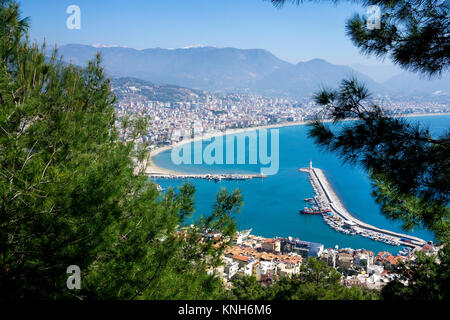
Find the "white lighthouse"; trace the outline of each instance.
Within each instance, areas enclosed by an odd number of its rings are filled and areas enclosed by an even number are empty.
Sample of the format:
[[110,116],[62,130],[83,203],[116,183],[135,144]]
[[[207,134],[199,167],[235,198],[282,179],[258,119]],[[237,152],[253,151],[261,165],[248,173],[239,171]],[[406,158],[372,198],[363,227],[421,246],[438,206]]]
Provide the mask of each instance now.
[[312,160],[310,160],[309,165],[309,169],[312,170]]

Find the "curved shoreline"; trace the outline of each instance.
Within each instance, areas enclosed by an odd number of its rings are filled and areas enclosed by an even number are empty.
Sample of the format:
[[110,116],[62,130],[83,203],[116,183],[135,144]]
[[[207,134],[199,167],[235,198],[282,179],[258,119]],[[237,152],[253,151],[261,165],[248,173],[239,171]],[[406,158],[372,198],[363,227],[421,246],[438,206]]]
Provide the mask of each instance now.
[[[231,129],[223,131],[219,131],[207,134],[203,134],[196,137],[185,140],[169,145],[161,147],[158,147],[150,151],[146,165],[145,173],[150,176],[166,175],[170,175],[175,177],[178,176],[182,177],[191,174],[185,172],[177,171],[164,168],[158,166],[153,163],[152,159],[162,152],[173,149],[174,148],[186,144],[201,140],[209,140],[215,137],[230,135],[251,131],[256,131],[262,129],[270,129],[294,126],[301,126],[313,122],[313,120],[309,120],[305,121],[287,122],[283,123],[243,128]],[[437,116],[450,115],[450,113],[432,113],[430,114],[421,114],[401,115],[396,117],[406,118],[410,117]],[[323,120],[323,122],[331,122],[331,120]],[[355,120],[353,119],[346,119],[345,121]],[[208,174],[207,172],[202,174]]]
[[307,121],[303,121],[289,122],[279,124],[275,124],[251,127],[244,128],[230,129],[223,131],[219,131],[207,134],[203,134],[196,137],[181,141],[174,144],[156,148],[150,151],[147,167],[145,171],[146,174],[152,176],[162,175],[183,176],[189,175],[189,173],[177,171],[159,167],[153,163],[152,159],[159,154],[165,151],[170,150],[176,147],[186,144],[201,140],[209,140],[216,137],[237,134],[250,131],[255,131],[263,129],[270,129],[293,126],[298,126],[307,124],[312,122],[312,120]]

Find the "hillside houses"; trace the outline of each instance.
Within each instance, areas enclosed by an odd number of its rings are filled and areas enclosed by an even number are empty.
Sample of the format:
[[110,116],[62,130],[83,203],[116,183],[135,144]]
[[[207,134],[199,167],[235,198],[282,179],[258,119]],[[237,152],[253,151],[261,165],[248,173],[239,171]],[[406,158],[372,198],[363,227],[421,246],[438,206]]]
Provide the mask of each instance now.
[[[357,285],[364,288],[379,290],[387,283],[399,276],[394,272],[401,261],[414,260],[414,253],[410,253],[409,256],[394,255],[385,251],[375,254],[374,252],[363,249],[341,248],[325,248],[322,244],[303,241],[291,238],[264,238],[247,233],[237,233],[231,247],[226,248],[222,259],[224,265],[209,274],[215,274],[221,277],[229,288],[233,280],[247,276],[254,276],[261,284],[269,285],[282,277],[293,277],[301,273],[301,266],[306,258],[314,257],[324,261],[343,275],[341,279],[342,283],[347,286]],[[439,250],[433,244],[429,244],[418,250],[428,254],[436,254]],[[216,235],[209,240],[214,242],[218,235]]]

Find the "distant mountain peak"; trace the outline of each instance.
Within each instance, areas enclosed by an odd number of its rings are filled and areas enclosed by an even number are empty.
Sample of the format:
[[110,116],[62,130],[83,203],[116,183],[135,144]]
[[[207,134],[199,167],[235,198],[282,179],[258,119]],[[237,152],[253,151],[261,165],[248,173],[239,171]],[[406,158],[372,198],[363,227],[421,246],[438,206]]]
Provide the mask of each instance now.
[[[80,66],[86,65],[94,56],[96,52],[100,52],[102,56],[102,63],[109,76],[116,77],[132,77],[158,83],[163,83],[207,91],[230,92],[250,92],[270,96],[279,96],[302,97],[311,95],[322,84],[336,86],[352,69],[348,67],[334,65],[322,59],[314,59],[295,65],[280,59],[265,49],[241,49],[230,47],[214,47],[201,44],[192,45],[177,49],[152,48],[140,50],[112,45],[98,44],[94,46],[80,45],[66,45],[59,48],[64,60]],[[367,77],[362,77],[375,88],[374,81]]]
[[211,47],[203,44],[191,44],[193,45],[189,45],[182,48],[183,49],[199,48],[209,47]]
[[331,63],[323,59],[319,58],[315,58],[304,62],[300,62],[299,64],[301,63],[318,64],[323,64],[332,65]]
[[92,44],[92,47],[99,48],[108,48],[117,47],[130,48],[126,46],[115,45],[99,44]]
[[[418,95],[443,100],[447,99],[450,91],[449,86],[448,75],[433,81],[410,79],[410,75],[401,74],[381,83],[366,75],[377,75],[378,67],[367,68],[367,71],[360,68],[334,64],[319,58],[293,64],[280,59],[265,49],[241,49],[229,47],[215,47],[198,44],[176,49],[151,48],[142,50],[113,45],[97,44],[93,46],[71,44],[60,46],[59,51],[65,62],[70,62],[75,65],[85,66],[99,51],[102,55],[102,64],[110,77],[132,77],[158,83],[164,83],[206,91],[227,92],[249,92],[269,96],[280,96],[293,98],[310,96],[322,87],[337,87],[344,78],[354,75],[361,81],[375,94],[387,94],[393,97],[417,97]],[[392,74],[387,68],[383,73]],[[177,92],[184,89],[173,89]],[[49,48],[48,55],[52,54]]]

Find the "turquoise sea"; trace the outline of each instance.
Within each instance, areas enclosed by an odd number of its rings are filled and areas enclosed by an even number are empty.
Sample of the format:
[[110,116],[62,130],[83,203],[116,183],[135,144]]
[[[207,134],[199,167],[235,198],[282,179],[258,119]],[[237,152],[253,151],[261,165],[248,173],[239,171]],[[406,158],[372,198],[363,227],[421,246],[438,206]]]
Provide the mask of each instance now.
[[[371,195],[371,183],[366,174],[361,168],[343,164],[336,155],[323,150],[307,137],[308,126],[304,125],[279,128],[279,172],[266,178],[241,181],[223,181],[217,182],[198,179],[189,179],[196,188],[196,212],[193,218],[194,220],[203,215],[211,212],[217,191],[224,187],[229,191],[239,188],[243,194],[244,204],[241,212],[237,217],[238,228],[242,230],[252,228],[252,234],[268,237],[286,237],[290,236],[307,241],[322,243],[328,248],[337,245],[341,248],[364,248],[375,252],[386,251],[396,254],[402,247],[395,247],[358,236],[351,236],[340,233],[329,227],[320,216],[299,215],[299,210],[305,206],[304,198],[313,197],[313,191],[306,174],[298,172],[298,168],[307,167],[311,158],[314,167],[323,169],[329,181],[345,206],[356,217],[375,226],[420,237],[426,240],[435,240],[433,235],[429,230],[417,229],[407,233],[403,231],[399,222],[388,220],[381,212]],[[261,165],[203,165],[175,165],[171,160],[171,150],[159,154],[153,160],[157,166],[173,170],[190,173],[240,173],[259,172]],[[410,117],[408,121],[421,123],[428,126],[433,135],[440,135],[450,128],[450,115],[440,116]],[[180,186],[185,180],[180,179],[151,179],[164,188]],[[204,148],[214,140],[203,141]]]

